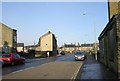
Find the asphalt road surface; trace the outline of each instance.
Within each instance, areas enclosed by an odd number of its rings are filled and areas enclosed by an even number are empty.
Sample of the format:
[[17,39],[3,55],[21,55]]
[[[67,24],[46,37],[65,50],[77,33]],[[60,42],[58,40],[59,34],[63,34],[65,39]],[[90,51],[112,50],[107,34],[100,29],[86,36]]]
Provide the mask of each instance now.
[[3,67],[2,72],[3,70],[3,79],[74,79],[76,76],[83,63],[83,61],[74,61],[74,55],[72,54],[65,54],[67,55],[63,55],[56,57],[41,59],[40,60],[27,63],[23,64],[25,65],[21,65],[11,66]]

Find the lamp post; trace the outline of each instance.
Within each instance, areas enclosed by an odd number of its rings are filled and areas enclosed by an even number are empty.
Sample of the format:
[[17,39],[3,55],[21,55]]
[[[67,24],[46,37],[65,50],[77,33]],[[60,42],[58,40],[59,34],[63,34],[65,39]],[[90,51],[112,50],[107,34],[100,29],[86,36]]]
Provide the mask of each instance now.
[[[95,58],[97,61],[97,50],[96,37],[96,25],[95,21],[95,17],[92,13],[93,17],[93,22],[94,34],[94,48]],[[86,15],[87,13],[88,12],[83,12],[82,15]]]

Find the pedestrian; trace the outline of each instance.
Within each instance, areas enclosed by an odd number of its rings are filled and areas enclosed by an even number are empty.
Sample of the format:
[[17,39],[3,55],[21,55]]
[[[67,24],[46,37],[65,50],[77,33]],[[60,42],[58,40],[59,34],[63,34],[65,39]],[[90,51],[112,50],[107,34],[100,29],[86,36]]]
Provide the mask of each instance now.
[[49,57],[49,52],[47,52],[47,57]]

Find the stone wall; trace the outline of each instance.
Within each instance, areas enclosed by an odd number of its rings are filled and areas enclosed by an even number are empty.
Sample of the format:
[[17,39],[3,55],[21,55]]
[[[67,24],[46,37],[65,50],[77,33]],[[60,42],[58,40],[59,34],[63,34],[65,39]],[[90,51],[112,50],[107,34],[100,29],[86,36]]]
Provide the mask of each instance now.
[[102,32],[99,37],[100,49],[100,61],[104,64],[112,71],[118,76],[120,76],[118,73],[120,72],[120,15],[116,15],[114,16],[113,16]]
[[4,45],[5,40],[11,48],[12,46],[13,38],[12,40],[13,36],[13,30],[5,25],[3,23],[2,26],[2,45]]
[[2,52],[2,24],[0,22],[0,52]]
[[[1,51],[6,52],[16,52],[17,41],[17,30],[15,30],[9,27],[4,24],[0,23],[0,52],[3,52]],[[16,42],[14,42],[14,38],[15,40],[16,39]],[[15,38],[15,37],[16,37],[16,38]]]
[[117,19],[117,47],[118,59],[118,72],[119,76],[118,76],[120,80],[120,13]]
[[48,34],[48,35],[42,37],[40,41],[40,45],[41,51],[53,51],[52,46],[52,34]]
[[108,6],[109,16],[109,21],[111,19],[113,15],[120,13],[120,1],[118,2],[117,2],[113,0],[109,0]]

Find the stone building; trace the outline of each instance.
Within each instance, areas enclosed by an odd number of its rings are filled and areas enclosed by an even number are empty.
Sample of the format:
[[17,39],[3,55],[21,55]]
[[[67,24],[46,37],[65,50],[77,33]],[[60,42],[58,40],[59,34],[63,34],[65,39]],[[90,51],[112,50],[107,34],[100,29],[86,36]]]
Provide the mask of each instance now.
[[[106,65],[106,67],[107,67],[113,72],[117,75],[118,78],[120,78],[120,1],[116,2],[112,2],[114,1],[108,3],[109,5],[108,9],[109,11],[109,21],[105,28],[104,29],[101,33],[98,39],[99,39],[99,46],[100,50],[99,59],[102,63]],[[112,0],[108,0],[110,1]]]
[[9,27],[4,24],[0,23],[0,52],[16,52],[17,42],[17,30],[13,29]]
[[113,15],[118,14],[120,13],[120,1],[118,0],[109,0],[108,4],[108,8],[109,20],[111,19]]
[[74,44],[65,44],[61,47],[59,47],[59,51],[64,51],[68,53],[73,53],[77,51],[84,51],[88,52],[93,49],[94,44],[81,44],[81,46],[78,42],[78,45]]
[[81,46],[78,46],[74,44],[64,44],[62,51],[64,51],[68,53],[73,53],[81,48],[79,47]]
[[100,45],[99,43],[100,49],[100,61],[106,65],[109,69],[117,74],[120,72],[120,57],[119,59],[120,55],[120,15],[114,15],[109,22],[105,28],[102,32],[99,37],[99,41]]
[[49,31],[48,32],[39,38],[38,47],[37,46],[36,51],[38,51],[47,52],[45,53],[49,52],[50,56],[53,56],[57,54],[57,41],[55,35]]
[[[94,50],[94,48],[95,44],[93,43],[91,44],[81,44],[81,51],[84,51],[89,52]],[[96,44],[96,46],[97,44],[96,49],[98,46],[97,42]]]

